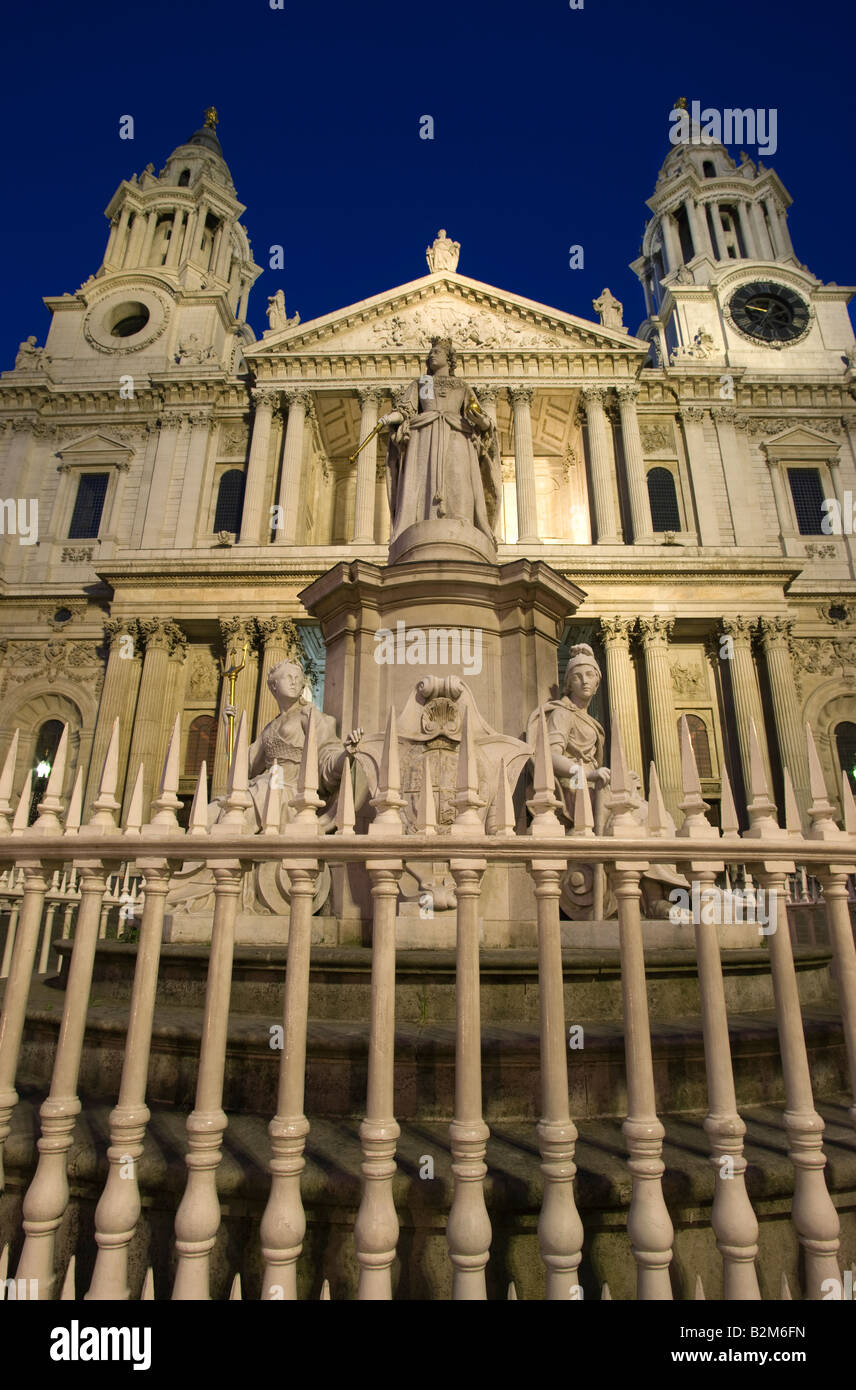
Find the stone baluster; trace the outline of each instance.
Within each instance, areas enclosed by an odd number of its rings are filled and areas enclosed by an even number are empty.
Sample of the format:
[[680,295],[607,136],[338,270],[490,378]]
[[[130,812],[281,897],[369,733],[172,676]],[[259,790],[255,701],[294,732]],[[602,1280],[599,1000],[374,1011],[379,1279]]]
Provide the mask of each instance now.
[[625,465],[634,542],[639,545],[653,540],[653,532],[642,445],[636,403],[640,388],[635,383],[617,387],[620,413]]
[[[356,463],[356,480],[355,507],[352,540],[354,544],[373,544],[377,462],[377,439],[373,444],[358,453]],[[358,444],[362,445],[377,425],[379,403],[384,393],[383,388],[369,387],[358,391],[361,409]]]
[[452,1299],[470,1301],[486,1299],[485,1269],[489,1258],[491,1227],[484,1199],[485,1155],[489,1131],[482,1114],[481,1043],[479,952],[479,908],[480,886],[488,862],[483,859],[450,860],[450,868],[456,885],[457,909],[455,1116],[449,1129],[454,1191],[446,1232],[453,1273]]
[[806,814],[811,797],[806,749],[796,692],[795,676],[791,656],[791,637],[793,622],[787,619],[762,617],[758,624],[761,635],[761,643],[765,655],[775,718],[776,731],[783,766],[790,770],[797,802],[801,816]]
[[681,779],[677,724],[673,705],[671,671],[668,655],[668,641],[674,625],[674,619],[656,616],[639,620],[646,671],[648,701],[654,757],[667,807],[671,815],[676,818],[681,792]]
[[288,388],[284,393],[288,410],[278,503],[281,509],[282,528],[275,531],[274,542],[280,544],[294,544],[296,540],[302,478],[305,423],[307,410],[311,400],[311,392],[303,388]]
[[121,716],[119,755],[119,766],[126,767],[132,729],[132,712],[135,707],[141,678],[143,641],[136,620],[113,618],[104,623],[105,643],[108,648],[108,657],[92,746],[84,802],[88,809],[97,793],[104,759],[116,718]]
[[[171,655],[178,647],[186,644],[186,637],[177,624],[169,620],[147,619],[138,623],[140,635],[145,644],[145,653],[129,754],[126,766],[132,769],[143,763],[144,767],[143,800],[145,806],[151,801],[155,776],[167,742],[169,726],[166,721],[174,717],[174,710],[165,707],[165,694],[170,682],[169,660]],[[132,787],[128,778],[125,795],[125,812],[127,812]]]
[[531,418],[531,404],[535,389],[527,386],[519,386],[510,389],[513,417],[513,427],[518,524],[517,545],[539,544],[537,513],[537,500]]
[[391,1269],[396,1254],[399,1226],[393,1199],[396,1143],[400,1131],[394,1116],[395,1024],[395,928],[399,879],[404,865],[400,860],[368,860],[366,864],[372,886],[373,909],[371,1010],[366,1115],[360,1127],[362,1151],[363,1194],[355,1224],[355,1246],[360,1269],[358,1297],[363,1300],[388,1300],[392,1298]]
[[766,740],[760,690],[751,644],[755,620],[742,616],[722,620],[721,633],[731,639],[727,648],[731,653],[731,684],[744,780],[744,785],[748,788],[750,781],[751,744],[750,729],[753,724],[761,747],[766,781],[772,783]]
[[721,539],[718,521],[718,508],[711,486],[711,470],[704,430],[705,407],[685,404],[679,412],[685,438],[687,460],[695,503],[699,543],[703,546],[717,546],[721,544]]
[[[665,1130],[657,1117],[640,907],[640,876],[648,866],[643,860],[616,860],[612,879],[618,910],[628,1108],[622,1128],[626,1139],[632,1190],[627,1230],[637,1267],[637,1298],[641,1300],[667,1300],[672,1298],[669,1270],[672,1254],[673,1229],[662,1191],[662,1146]],[[608,832],[617,839],[639,837],[639,827],[633,816],[634,805],[618,720],[613,715],[611,739],[611,781],[607,801],[613,817]]]
[[605,409],[606,392],[604,388],[596,386],[586,386],[581,390],[586,414],[593,495],[596,538],[598,544],[620,544],[621,540],[615,509],[613,482],[615,471],[615,461]]
[[252,389],[254,412],[247,470],[240,538],[240,544],[257,546],[268,542],[270,530],[270,515],[265,517],[264,535],[262,535],[262,508],[268,496],[268,476],[271,435],[274,419],[279,413],[280,389],[270,386],[258,386]]
[[629,767],[641,776],[642,770],[641,741],[635,675],[630,650],[630,636],[636,624],[636,618],[613,617],[600,619],[600,629],[606,657],[607,679],[610,709],[617,715],[622,731]]
[[804,1255],[806,1280],[805,1297],[820,1300],[825,1279],[840,1279],[838,1260],[840,1222],[824,1178],[826,1159],[823,1148],[824,1123],[815,1110],[786,906],[787,875],[796,871],[793,861],[750,858],[749,843],[763,856],[765,843],[780,841],[787,835],[778,825],[755,728],[751,727],[749,828],[743,837],[747,844],[746,864],[767,894],[767,934],[786,1104],[783,1118],[794,1175],[792,1218]]
[[313,895],[318,860],[290,859],[283,860],[290,879],[290,914],[283,1010],[283,1048],[280,1063],[277,1111],[269,1126],[271,1188],[261,1224],[261,1247],[265,1263],[261,1296],[263,1300],[297,1300],[297,1261],[301,1252],[306,1225],[300,1190],[300,1178],[305,1166],[304,1149],[309,1125],[304,1113],[305,1072],[310,970],[310,949]]
[[[756,1300],[761,1298],[755,1266],[759,1229],[745,1186],[746,1163],[743,1140],[747,1129],[737,1110],[716,912],[716,874],[724,869],[723,861],[697,860],[682,866],[698,884],[701,909],[694,923],[709,1108],[703,1125],[711,1147],[711,1162],[716,1173],[711,1222],[723,1263],[723,1298],[731,1300]],[[676,834],[691,841],[718,839],[718,832],[708,822],[686,717],[681,718],[681,757],[684,798],[680,806],[685,820]]]
[[547,1269],[546,1297],[551,1300],[569,1300],[580,1297],[577,1273],[582,1253],[583,1229],[574,1198],[576,1128],[569,1113],[567,1062],[559,904],[562,874],[567,870],[565,860],[533,861],[530,866],[535,885],[538,922],[540,1025],[541,1115],[537,1127],[544,1192],[538,1227],[540,1255]]
[[17,932],[12,934],[14,941],[0,1020],[0,1193],[5,1187],[3,1161],[4,1146],[10,1131],[10,1118],[18,1099],[15,1083],[38,938],[47,884],[43,864],[35,859],[18,862],[24,873],[24,890]]
[[[210,1253],[214,1246],[221,1216],[215,1180],[222,1156],[222,1137],[228,1122],[222,1107],[235,926],[241,892],[242,868],[240,859],[212,861],[212,870],[215,881],[215,902],[194,1110],[187,1119],[188,1151],[185,1157],[188,1173],[186,1188],[175,1217],[177,1268],[172,1298],[176,1301],[210,1299]],[[251,803],[248,787],[248,746],[246,713],[241,713],[222,820],[210,829],[213,837],[245,832],[244,812]]]

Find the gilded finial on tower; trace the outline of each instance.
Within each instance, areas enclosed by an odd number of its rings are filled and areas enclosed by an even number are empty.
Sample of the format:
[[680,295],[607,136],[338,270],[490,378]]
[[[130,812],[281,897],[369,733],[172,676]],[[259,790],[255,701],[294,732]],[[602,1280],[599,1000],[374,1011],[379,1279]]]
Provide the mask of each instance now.
[[672,109],[687,111],[687,99],[684,97],[679,97],[675,102]]
[[218,114],[216,108],[210,105],[205,111],[205,127],[207,128],[216,129],[218,121]]

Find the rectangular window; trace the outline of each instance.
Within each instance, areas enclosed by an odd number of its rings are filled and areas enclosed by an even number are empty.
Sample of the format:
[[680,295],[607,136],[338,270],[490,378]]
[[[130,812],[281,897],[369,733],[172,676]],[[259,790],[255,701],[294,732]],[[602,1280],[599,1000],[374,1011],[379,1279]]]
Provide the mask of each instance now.
[[823,534],[822,522],[824,515],[822,508],[824,494],[818,470],[811,468],[788,468],[788,476],[800,534],[812,535]]
[[89,539],[97,537],[100,526],[109,477],[107,473],[91,474],[84,473],[80,476],[77,494],[68,534],[68,539]]

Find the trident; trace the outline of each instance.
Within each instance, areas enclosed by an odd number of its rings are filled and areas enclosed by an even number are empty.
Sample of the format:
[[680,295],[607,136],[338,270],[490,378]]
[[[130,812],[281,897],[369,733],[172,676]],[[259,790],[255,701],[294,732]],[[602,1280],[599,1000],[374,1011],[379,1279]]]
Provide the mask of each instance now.
[[246,665],[248,643],[244,642],[241,665],[224,666],[222,658],[220,660],[221,672],[224,677],[228,678],[230,683],[228,703],[225,708],[225,712],[229,727],[228,744],[227,766],[230,770],[233,761],[235,720],[236,711],[234,704],[237,675],[243,670]]
[[360,444],[355,452],[349,456],[349,462],[353,463],[356,459],[359,453],[377,436],[383,427],[383,422],[379,422]]

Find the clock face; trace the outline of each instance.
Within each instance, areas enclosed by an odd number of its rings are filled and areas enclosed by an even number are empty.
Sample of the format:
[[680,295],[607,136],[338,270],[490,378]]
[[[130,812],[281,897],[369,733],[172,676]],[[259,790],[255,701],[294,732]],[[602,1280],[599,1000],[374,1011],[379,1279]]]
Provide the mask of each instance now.
[[761,342],[788,343],[802,336],[809,324],[809,308],[803,299],[790,288],[770,282],[753,282],[738,289],[731,298],[729,307],[733,320],[743,332]]

